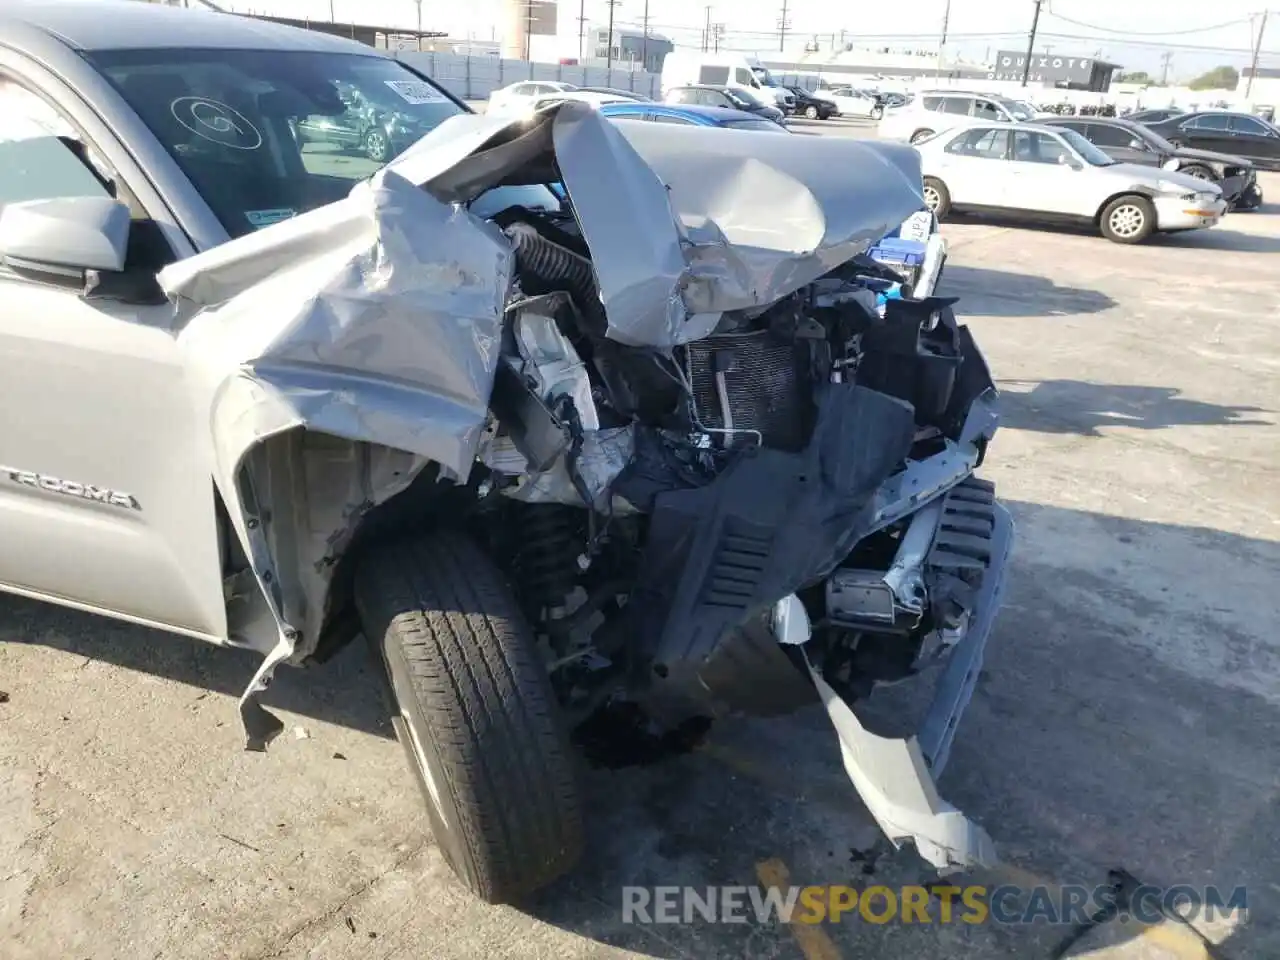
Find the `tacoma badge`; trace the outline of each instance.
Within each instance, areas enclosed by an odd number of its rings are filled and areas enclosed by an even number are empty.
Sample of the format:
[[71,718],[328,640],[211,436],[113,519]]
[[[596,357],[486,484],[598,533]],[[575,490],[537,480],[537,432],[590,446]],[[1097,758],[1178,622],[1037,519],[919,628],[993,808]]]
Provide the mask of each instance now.
[[0,466],[0,471],[7,475],[12,482],[68,496],[124,508],[140,510],[140,504],[131,494],[103,487],[66,480],[50,476],[4,466]]

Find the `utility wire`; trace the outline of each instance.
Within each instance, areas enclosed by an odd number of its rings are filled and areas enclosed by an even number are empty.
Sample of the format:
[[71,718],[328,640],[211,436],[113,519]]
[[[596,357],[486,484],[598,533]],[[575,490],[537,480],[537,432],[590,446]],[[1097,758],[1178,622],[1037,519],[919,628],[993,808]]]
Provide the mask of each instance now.
[[1149,37],[1179,36],[1205,33],[1239,25],[1248,24],[1252,22],[1251,18],[1240,18],[1212,25],[1203,26],[1194,29],[1163,31],[1142,31],[1124,30],[1086,23],[1062,15],[1049,8],[1044,12],[1049,16],[1072,25],[1106,33],[1126,36]]

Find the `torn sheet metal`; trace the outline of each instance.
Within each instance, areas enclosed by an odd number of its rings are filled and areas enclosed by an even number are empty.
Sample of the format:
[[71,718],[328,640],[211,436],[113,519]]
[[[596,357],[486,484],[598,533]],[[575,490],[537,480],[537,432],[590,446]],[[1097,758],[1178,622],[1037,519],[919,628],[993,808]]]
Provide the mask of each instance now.
[[503,183],[534,182],[559,171],[591,253],[611,339],[635,346],[667,347],[706,335],[721,311],[768,306],[865,250],[923,205],[919,157],[912,147],[839,138],[809,138],[800,150],[795,139],[733,131],[644,123],[613,124],[588,105],[568,101],[528,117],[451,117],[391,164],[391,168],[445,200],[466,200]]
[[[384,171],[355,188],[347,199],[232,241],[169,267],[160,274],[161,285],[178,306],[181,329],[177,339],[186,357],[194,402],[201,408],[215,462],[215,480],[281,633],[285,659],[296,659],[314,647],[323,621],[330,570],[361,514],[405,487],[431,461],[464,478],[469,474],[486,419],[499,354],[502,319],[514,266],[509,244],[496,227],[435,199],[397,175]],[[332,449],[294,450],[294,437],[326,437]],[[271,664],[281,659],[280,647],[273,644]],[[319,455],[324,469],[312,469]]]
[[394,173],[383,171],[339,202],[235,240],[164,269],[159,282],[183,312],[198,311],[178,337],[188,356],[198,402],[209,411],[219,472],[229,489],[244,452],[264,437],[299,425],[349,439],[380,443],[427,457],[466,477],[484,424],[499,353],[502,317],[514,264],[509,244],[496,227],[431,197]]

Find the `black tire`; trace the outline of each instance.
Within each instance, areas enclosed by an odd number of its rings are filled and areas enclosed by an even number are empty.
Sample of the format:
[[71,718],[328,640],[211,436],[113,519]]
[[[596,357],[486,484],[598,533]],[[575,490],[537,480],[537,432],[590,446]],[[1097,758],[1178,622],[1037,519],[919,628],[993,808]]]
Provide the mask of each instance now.
[[376,127],[366,133],[364,141],[364,152],[369,159],[375,162],[384,163],[390,159],[391,148],[389,135],[384,131]]
[[934,214],[939,221],[944,220],[951,211],[951,199],[946,185],[939,179],[932,177],[925,177],[923,181],[923,189],[926,205]]
[[1136,244],[1145,241],[1156,228],[1156,214],[1153,206],[1148,198],[1136,194],[1117,197],[1106,205],[1099,216],[1099,227],[1103,236],[1110,241],[1123,244]]
[[914,131],[909,140],[910,143],[915,144],[920,142],[934,135],[934,131],[930,129],[925,128]]
[[874,120],[878,120],[882,118],[884,113],[884,108],[880,106],[876,106],[871,109],[870,118]]
[[1210,168],[1197,164],[1192,164],[1177,171],[1198,179],[1212,182],[1216,182],[1218,179],[1215,173]]
[[815,105],[809,105],[804,110],[804,116],[808,119],[815,120],[820,118],[820,109]]
[[447,532],[428,541],[391,544],[374,549],[362,559],[355,576],[355,601],[364,631],[384,663],[398,709],[395,728],[421,787],[437,843],[454,872],[477,897],[490,903],[515,903],[568,871],[579,858],[583,842],[582,819],[572,750],[531,631],[500,572],[470,538]]

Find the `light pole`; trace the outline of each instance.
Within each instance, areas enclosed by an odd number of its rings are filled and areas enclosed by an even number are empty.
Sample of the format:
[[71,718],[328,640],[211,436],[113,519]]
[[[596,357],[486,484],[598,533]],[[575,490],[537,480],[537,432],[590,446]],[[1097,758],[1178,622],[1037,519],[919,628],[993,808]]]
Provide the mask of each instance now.
[[422,0],[415,0],[416,10],[417,38],[417,49],[421,52],[422,46]]
[[1253,51],[1251,64],[1248,78],[1246,82],[1245,98],[1248,99],[1250,96],[1254,77],[1257,72],[1261,46],[1264,32],[1266,28],[1268,16],[1268,12],[1264,11],[1261,15],[1261,21]]
[[1027,87],[1039,17],[1041,12],[1043,0],[1034,0],[1035,6],[1035,10],[1031,27],[1023,74],[1021,82],[1021,87]]

